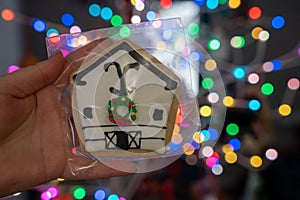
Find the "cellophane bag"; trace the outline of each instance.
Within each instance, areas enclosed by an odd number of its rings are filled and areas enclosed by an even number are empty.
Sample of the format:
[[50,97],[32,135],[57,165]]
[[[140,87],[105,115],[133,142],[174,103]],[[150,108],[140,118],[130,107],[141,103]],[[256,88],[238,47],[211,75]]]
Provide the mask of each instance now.
[[133,162],[138,166],[138,172],[147,172],[163,168],[177,159],[190,148],[196,148],[199,143],[193,137],[194,133],[200,130],[200,119],[197,99],[191,88],[194,80],[191,74],[191,65],[186,65],[189,61],[189,57],[185,53],[189,48],[180,18],[175,18],[106,28],[71,34],[64,34],[46,38],[48,56],[59,50],[64,54],[66,61],[66,67],[64,71],[55,83],[56,88],[61,91],[60,102],[62,113],[65,117],[64,125],[65,129],[65,139],[68,147],[67,151],[72,152],[73,156],[84,157],[91,161],[87,164],[77,163],[70,156],[69,164],[74,176],[98,162],[105,163],[112,160],[125,160]]

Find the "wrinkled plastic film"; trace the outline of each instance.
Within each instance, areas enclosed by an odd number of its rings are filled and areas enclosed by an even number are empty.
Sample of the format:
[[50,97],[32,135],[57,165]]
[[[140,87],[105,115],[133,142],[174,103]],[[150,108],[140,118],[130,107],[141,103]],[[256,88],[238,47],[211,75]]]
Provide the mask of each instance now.
[[[82,166],[71,157],[69,159],[69,165],[75,175],[92,166],[97,162],[104,162],[114,160],[126,160],[135,162],[141,172],[152,171],[166,166],[175,160],[183,154],[188,143],[193,143],[193,134],[200,130],[200,123],[197,100],[191,89],[192,79],[190,69],[181,63],[189,62],[183,51],[188,48],[180,19],[176,18],[109,28],[80,33],[60,35],[46,39],[47,49],[49,56],[59,49],[66,57],[66,69],[55,83],[58,89],[62,91],[61,100],[62,111],[66,118],[65,126],[66,132],[66,141],[73,156],[83,157],[91,161],[87,166]],[[88,45],[92,45],[91,49],[84,50]],[[168,119],[173,119],[170,127]],[[168,131],[168,138],[163,138]],[[94,41],[97,41],[97,45],[93,46]]]

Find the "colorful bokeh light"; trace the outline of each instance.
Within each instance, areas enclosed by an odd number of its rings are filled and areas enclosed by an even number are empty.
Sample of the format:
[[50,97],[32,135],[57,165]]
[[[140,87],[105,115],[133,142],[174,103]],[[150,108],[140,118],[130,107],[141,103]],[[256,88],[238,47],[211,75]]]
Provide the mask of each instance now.
[[246,42],[245,43],[245,38],[242,36],[235,36],[231,39],[230,43],[233,48],[235,48],[239,49],[244,47]]
[[104,190],[100,189],[99,189],[95,191],[94,196],[95,200],[104,200],[106,196],[106,192]]
[[248,105],[249,109],[253,111],[257,111],[261,108],[261,104],[260,101],[256,100],[257,99],[253,99],[249,101]]
[[70,28],[70,32],[71,34],[74,33],[78,33],[82,32],[81,28],[79,26],[75,25]]
[[241,0],[229,0],[228,2],[228,6],[232,9],[237,9],[241,4]]
[[207,98],[210,103],[217,103],[219,101],[219,97],[218,93],[214,92],[212,92],[208,94]]
[[239,126],[235,123],[231,123],[226,126],[226,131],[228,135],[233,136],[237,135],[239,132]]
[[133,15],[131,18],[131,23],[136,24],[141,22],[141,17],[138,15]]
[[2,9],[1,15],[2,19],[6,21],[11,21],[15,19],[15,14],[12,10],[8,9],[4,9],[3,11]]
[[73,15],[69,13],[66,13],[62,15],[61,20],[62,24],[68,27],[72,26],[73,25],[75,20],[74,19]]
[[245,77],[246,73],[245,68],[241,66],[240,67],[236,67],[233,71],[232,73],[235,78],[238,79],[243,79]]
[[110,194],[107,199],[108,200],[119,200],[119,199],[118,195],[114,194]]
[[222,165],[218,164],[217,164],[213,166],[212,169],[212,173],[215,175],[221,175],[223,173],[223,169]]
[[263,42],[267,41],[267,39],[268,41],[270,37],[270,33],[268,31],[264,30],[263,29],[260,33],[259,31],[258,39]]
[[206,105],[202,106],[201,105],[200,111],[200,115],[204,117],[208,117],[211,116],[212,112],[212,110],[210,106]]
[[46,25],[45,21],[40,19],[35,19],[33,22],[33,27],[35,31],[40,32],[44,32],[46,29],[47,28]]
[[262,67],[265,72],[269,72],[273,71],[274,67],[273,63],[271,62],[265,62],[262,66]]
[[232,146],[234,150],[235,151],[239,150],[241,147],[241,141],[239,139],[235,138],[232,139],[227,143]]
[[209,39],[208,45],[208,49],[214,51],[218,50],[221,46],[221,42],[217,39],[211,39],[210,41]]
[[250,73],[252,74],[249,74],[248,78],[248,82],[251,84],[257,84],[258,83],[260,79],[259,75],[255,73]]
[[205,63],[205,65],[204,65],[206,69],[206,70],[210,71],[214,71],[217,67],[217,65],[216,61],[212,59],[208,59]]
[[223,103],[226,107],[233,107],[235,103],[235,99],[234,101],[233,97],[229,96],[226,96],[225,98],[224,96]]
[[274,71],[279,70],[282,68],[282,62],[279,60],[273,60],[272,63],[274,67],[273,66],[273,70],[276,70]]
[[283,104],[279,106],[278,111],[280,115],[285,117],[290,115],[292,111],[292,109],[290,105],[287,104]]
[[212,147],[210,146],[207,146],[203,147],[202,151],[202,155],[205,157],[211,157],[213,155],[214,151]]
[[128,38],[131,34],[130,28],[128,26],[124,26],[120,29],[119,33],[122,38]]
[[251,166],[257,168],[261,167],[263,162],[261,157],[256,155],[255,155],[250,158],[250,162]]
[[273,28],[276,29],[281,29],[285,24],[285,19],[281,16],[276,16],[272,19],[272,23],[271,23]]
[[298,90],[300,85],[299,79],[297,78],[290,78],[288,81],[287,85],[290,90]]
[[249,17],[254,20],[260,18],[262,14],[262,11],[260,7],[255,6],[251,8],[250,9],[248,12]]
[[112,26],[120,26],[123,22],[123,20],[121,16],[119,15],[115,15],[111,18],[111,22]]
[[206,7],[211,10],[213,10],[217,8],[219,4],[218,0],[206,0]]
[[47,37],[56,36],[54,35],[59,35],[59,31],[58,30],[54,28],[51,28],[47,30],[46,35]]
[[171,7],[172,5],[172,0],[160,0],[160,4],[162,8],[166,9]]
[[203,88],[208,90],[212,88],[213,88],[214,84],[214,80],[212,78],[208,77],[207,77],[203,79],[202,82],[202,86]]
[[268,82],[264,83],[261,87],[261,90],[262,94],[263,94],[267,96],[271,95],[274,91],[274,87],[273,84],[272,84]]
[[75,199],[79,200],[84,199],[86,195],[86,191],[84,187],[76,187],[73,191],[73,195]]
[[204,5],[206,0],[194,0],[194,3],[199,6],[203,6]]
[[268,160],[272,160],[272,161],[277,159],[278,155],[278,153],[275,149],[272,148],[268,149],[265,153],[265,155]]
[[233,164],[237,161],[238,157],[236,153],[234,152],[228,152],[230,153],[226,153],[225,156],[225,161],[230,164]]
[[94,17],[100,16],[101,11],[101,7],[97,4],[91,4],[89,7],[89,14]]
[[146,13],[146,18],[148,21],[152,21],[156,19],[156,13],[154,11],[150,10]]
[[108,7],[104,7],[101,11],[101,15],[100,13],[102,19],[107,21],[111,19],[113,15],[113,13],[112,9]]
[[252,37],[257,40],[259,39],[259,35],[262,30],[263,32],[263,28],[261,27],[256,27],[252,29],[251,34]]
[[187,30],[189,34],[190,35],[197,35],[199,32],[199,25],[196,23],[192,23],[190,24],[189,25]]

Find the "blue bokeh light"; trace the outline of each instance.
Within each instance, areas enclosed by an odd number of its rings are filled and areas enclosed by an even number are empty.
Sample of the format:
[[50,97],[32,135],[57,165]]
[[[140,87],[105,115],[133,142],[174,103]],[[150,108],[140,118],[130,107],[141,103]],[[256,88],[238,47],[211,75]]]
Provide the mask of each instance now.
[[59,31],[58,30],[54,28],[51,28],[47,30],[46,35],[48,38],[51,34],[55,33],[54,34],[58,35],[59,33]]
[[107,200],[118,200],[119,198],[116,194],[113,194],[109,195],[109,196]]
[[217,130],[213,128],[209,128],[208,130],[210,134],[210,140],[213,140],[211,141],[218,139],[218,136],[219,134]]
[[272,61],[273,67],[273,69],[274,71],[279,70],[282,68],[282,62],[279,60],[274,60]]
[[281,29],[285,24],[285,19],[281,16],[277,16],[273,18],[272,21],[272,27],[276,29]]
[[110,20],[112,18],[113,14],[113,13],[112,9],[108,7],[104,7],[101,11],[101,16],[103,20]]
[[99,189],[95,191],[94,196],[95,200],[104,200],[106,196],[106,194],[104,190],[100,189]]
[[228,144],[232,145],[235,151],[240,149],[241,145],[241,141],[239,139],[235,138],[234,138],[230,140]]
[[149,21],[152,21],[156,19],[156,13],[154,11],[150,10],[151,11],[148,11],[146,15],[146,19]]
[[258,100],[254,99],[252,100],[250,100],[248,104],[249,109],[253,111],[256,111],[260,109],[261,105],[261,104]]
[[206,3],[207,8],[211,10],[213,10],[217,8],[219,4],[218,0],[207,0]]
[[194,3],[199,6],[203,6],[205,4],[205,0],[194,0]]
[[232,74],[233,72],[233,76],[237,79],[243,79],[244,78],[246,73],[244,67],[237,67],[233,70]]
[[91,4],[89,7],[89,14],[94,17],[96,17],[100,15],[101,11],[101,7],[97,4]]
[[40,19],[35,19],[33,22],[33,27],[35,31],[40,32],[44,32],[46,29],[46,25],[45,21],[44,21]]
[[66,13],[62,15],[61,20],[62,24],[69,27],[70,25],[71,27],[74,23],[74,18],[71,14],[67,13]]

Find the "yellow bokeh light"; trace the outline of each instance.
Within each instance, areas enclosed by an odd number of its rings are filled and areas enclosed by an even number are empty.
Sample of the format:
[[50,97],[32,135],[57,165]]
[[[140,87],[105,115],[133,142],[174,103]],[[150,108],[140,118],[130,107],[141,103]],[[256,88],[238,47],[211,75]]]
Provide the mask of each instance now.
[[232,164],[236,162],[238,157],[237,158],[237,154],[233,152],[228,152],[230,153],[225,154],[225,161],[230,164]]
[[229,0],[228,5],[230,8],[234,9],[238,8],[241,4],[241,0]]
[[259,27],[255,27],[252,31],[251,34],[254,39],[258,40],[259,39],[259,35],[262,30],[263,32],[263,28]]
[[223,103],[224,105],[228,107],[233,107],[235,103],[234,99],[232,99],[234,98],[230,96],[226,96],[225,98],[224,96]]
[[203,141],[203,139],[201,139],[201,135],[200,132],[195,132],[193,135],[193,140],[198,143],[202,143]]
[[57,181],[61,182],[66,180],[62,178],[57,178]]
[[171,140],[173,143],[177,144],[181,144],[183,139],[181,135],[182,134],[177,133],[179,134],[173,134]]
[[250,159],[250,162],[251,166],[255,167],[256,168],[260,167],[262,164],[262,158],[256,155],[254,157],[253,155]]
[[133,6],[137,5],[136,4],[136,0],[132,0],[130,1]]
[[183,148],[183,152],[184,150],[185,155],[192,155],[193,154],[195,150],[193,146],[191,144],[187,143],[185,143],[182,148]]
[[287,116],[291,114],[292,110],[291,106],[287,104],[283,104],[279,106],[278,110],[279,114],[283,116]]
[[234,149],[232,145],[228,144],[224,144],[226,145],[223,145],[222,150],[225,154],[232,152],[233,152]]
[[210,106],[204,105],[206,106],[202,106],[200,109],[200,115],[204,117],[208,117],[211,116],[212,112],[212,110]]
[[205,63],[205,67],[208,71],[212,71],[216,69],[217,65],[216,61],[212,59],[208,59]]

